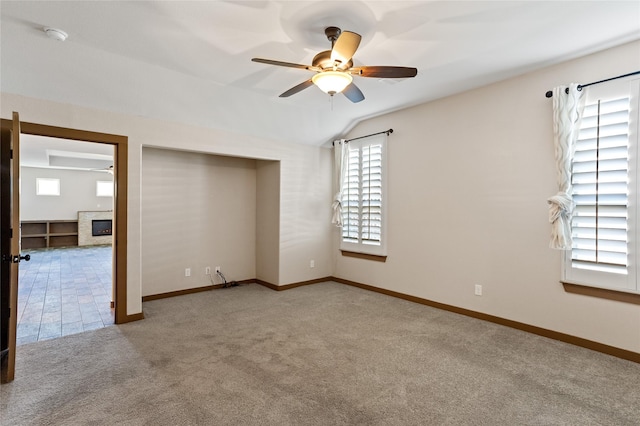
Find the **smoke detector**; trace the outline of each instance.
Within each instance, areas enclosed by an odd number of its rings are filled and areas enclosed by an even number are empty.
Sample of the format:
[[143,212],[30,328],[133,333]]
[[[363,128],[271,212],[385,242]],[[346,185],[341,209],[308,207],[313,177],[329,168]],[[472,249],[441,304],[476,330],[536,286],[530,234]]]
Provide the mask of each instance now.
[[59,41],[64,41],[67,39],[68,35],[67,33],[59,29],[47,27],[46,28],[45,26],[44,31],[48,37],[54,40]]

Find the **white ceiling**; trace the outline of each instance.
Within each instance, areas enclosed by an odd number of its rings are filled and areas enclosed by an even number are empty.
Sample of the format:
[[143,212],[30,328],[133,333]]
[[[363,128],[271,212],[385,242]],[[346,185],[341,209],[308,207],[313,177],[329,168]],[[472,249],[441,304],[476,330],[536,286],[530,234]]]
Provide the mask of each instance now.
[[[0,89],[5,92],[129,114],[245,133],[265,138],[319,146],[344,134],[360,120],[456,93],[589,53],[640,38],[640,1],[195,1],[4,1],[0,1],[1,25]],[[287,99],[277,95],[311,77],[308,71],[250,62],[253,56],[309,65],[315,53],[331,48],[323,32],[326,26],[336,26],[362,34],[362,42],[354,58],[355,65],[393,65],[419,68],[416,79],[390,80],[356,77],[355,81],[367,99],[355,105],[340,94],[331,99],[314,86]],[[49,40],[42,30],[46,26],[60,28],[70,35],[66,42]]]
[[114,165],[114,149],[112,145],[96,143],[91,143],[31,135],[21,135],[20,152],[20,166],[31,167],[68,169],[101,170],[105,170]]

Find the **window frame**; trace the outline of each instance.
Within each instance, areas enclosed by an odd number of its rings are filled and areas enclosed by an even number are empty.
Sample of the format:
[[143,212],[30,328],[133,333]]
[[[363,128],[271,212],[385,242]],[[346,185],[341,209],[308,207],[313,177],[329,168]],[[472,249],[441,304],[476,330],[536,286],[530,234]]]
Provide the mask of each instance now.
[[[382,134],[369,137],[365,139],[351,141],[347,143],[346,149],[362,149],[363,147],[381,144],[381,218],[380,241],[380,245],[365,243],[362,242],[362,230],[358,230],[358,242],[346,241],[345,242],[341,228],[340,235],[340,249],[344,255],[371,260],[376,260],[385,261],[387,254],[387,219],[388,213],[387,209],[388,203],[388,159],[387,134]],[[359,163],[360,176],[359,181],[361,185],[362,161],[362,156]],[[362,223],[362,212],[360,212],[359,223]],[[359,195],[360,202],[362,200],[362,191]],[[347,162],[349,157],[347,153],[345,160]],[[343,200],[343,216],[345,210]],[[362,256],[352,255],[354,254],[361,254]],[[347,178],[346,173],[343,179]]]
[[[96,183],[96,197],[113,197],[114,193],[114,185],[113,181],[107,181],[97,180]],[[104,194],[100,193],[100,190],[101,186],[108,186],[106,185],[100,185],[102,184],[110,184],[108,185],[111,189],[110,194]]]
[[562,282],[566,284],[572,284],[600,289],[640,294],[640,285],[637,272],[640,256],[638,249],[638,239],[639,233],[638,222],[640,211],[638,192],[638,180],[640,176],[640,162],[638,157],[640,153],[638,149],[640,126],[640,78],[636,77],[613,82],[600,86],[594,86],[587,88],[585,105],[593,104],[599,99],[606,100],[622,96],[630,96],[629,118],[628,171],[627,234],[628,250],[626,274],[610,273],[606,272],[572,267],[572,250],[565,250],[562,260]]
[[[60,179],[56,178],[36,178],[36,196],[61,196],[61,190]],[[45,187],[41,186],[41,182],[44,186],[45,182],[54,183],[55,185],[54,191],[44,191]]]

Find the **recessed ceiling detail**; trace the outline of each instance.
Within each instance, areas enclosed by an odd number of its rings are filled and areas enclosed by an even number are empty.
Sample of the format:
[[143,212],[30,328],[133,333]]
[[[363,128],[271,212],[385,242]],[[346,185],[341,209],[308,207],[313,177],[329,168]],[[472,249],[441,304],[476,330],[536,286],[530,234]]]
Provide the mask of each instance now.
[[113,156],[88,152],[66,151],[47,149],[48,165],[49,167],[58,168],[67,168],[93,170],[94,169],[103,169],[107,168],[113,164]]
[[91,170],[104,169],[114,164],[114,146],[107,144],[103,144],[24,134],[21,136],[20,151],[20,162],[23,167],[53,168],[64,169]]

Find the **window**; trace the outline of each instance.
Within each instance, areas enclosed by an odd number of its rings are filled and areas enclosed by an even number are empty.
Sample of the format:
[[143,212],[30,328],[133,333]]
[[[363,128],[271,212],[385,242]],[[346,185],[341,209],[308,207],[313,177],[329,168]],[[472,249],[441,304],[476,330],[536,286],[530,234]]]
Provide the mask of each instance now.
[[572,176],[573,198],[575,205],[571,224],[573,244],[565,259],[565,279],[571,282],[599,287],[640,292],[636,279],[636,266],[638,262],[636,220],[638,208],[638,201],[636,184],[638,173],[637,157],[638,127],[638,89],[640,80],[622,81],[588,89],[586,101],[572,163]]
[[36,195],[55,196],[60,196],[60,180],[53,178],[36,178]]
[[114,188],[113,187],[113,182],[111,181],[96,181],[96,196],[101,197],[113,197]]
[[343,216],[342,239],[341,250],[382,256],[386,255],[385,226],[386,178],[385,170],[386,154],[386,134],[361,140],[349,142],[348,149],[347,166],[343,182],[342,212]]

